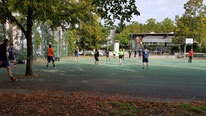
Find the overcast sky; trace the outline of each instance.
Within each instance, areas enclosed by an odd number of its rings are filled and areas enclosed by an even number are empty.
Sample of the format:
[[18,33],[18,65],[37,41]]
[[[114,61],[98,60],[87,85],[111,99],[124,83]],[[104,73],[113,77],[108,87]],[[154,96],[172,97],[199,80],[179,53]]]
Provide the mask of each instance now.
[[[138,8],[138,12],[139,10],[141,14],[140,16],[136,16],[131,20],[133,21],[137,21],[143,23],[145,23],[146,20],[150,18],[154,18],[158,20],[156,21],[161,21],[165,18],[168,17],[174,20],[176,15],[180,15],[181,16],[184,12],[184,4],[189,0],[136,0],[136,4]],[[206,0],[203,0],[205,4],[206,4]]]

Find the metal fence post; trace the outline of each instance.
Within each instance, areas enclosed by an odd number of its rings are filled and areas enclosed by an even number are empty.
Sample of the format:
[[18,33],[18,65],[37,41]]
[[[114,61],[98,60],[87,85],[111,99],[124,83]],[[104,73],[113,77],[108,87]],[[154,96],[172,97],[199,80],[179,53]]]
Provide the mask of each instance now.
[[6,33],[5,24],[3,24],[3,35],[4,33],[3,37],[4,41],[6,38]]

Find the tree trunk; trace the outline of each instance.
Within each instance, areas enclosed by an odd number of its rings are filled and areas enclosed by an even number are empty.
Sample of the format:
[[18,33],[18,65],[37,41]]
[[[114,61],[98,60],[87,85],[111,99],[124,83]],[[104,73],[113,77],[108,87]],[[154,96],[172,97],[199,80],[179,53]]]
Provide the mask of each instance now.
[[33,12],[30,6],[28,6],[28,10],[27,23],[27,30],[25,36],[26,34],[27,46],[27,59],[26,70],[26,74],[24,75],[29,76],[33,75],[32,65],[33,61],[33,48],[32,33],[32,29],[33,23],[32,18]]

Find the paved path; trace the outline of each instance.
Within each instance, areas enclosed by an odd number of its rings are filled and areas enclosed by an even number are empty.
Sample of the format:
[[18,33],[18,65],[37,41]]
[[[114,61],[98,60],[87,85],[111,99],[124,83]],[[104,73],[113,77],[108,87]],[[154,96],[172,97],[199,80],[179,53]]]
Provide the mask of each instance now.
[[94,66],[93,58],[82,58],[78,64],[74,64],[72,59],[65,59],[62,61],[56,63],[57,69],[49,68],[48,70],[45,66],[45,62],[34,63],[34,72],[40,75],[38,78],[21,78],[21,75],[24,74],[25,69],[25,65],[18,65],[18,68],[13,72],[18,79],[18,81],[14,83],[8,80],[6,70],[2,69],[0,72],[0,90],[10,89],[19,90],[56,90],[75,91],[98,92],[106,93],[111,94],[124,94],[141,96],[162,97],[192,98],[200,99],[201,98],[206,98],[206,61],[202,60],[197,60],[192,64],[188,64],[186,60],[162,59],[150,59],[150,69],[141,69],[141,62],[136,59],[126,59],[121,66],[118,63],[118,59],[112,59],[111,62],[106,62],[104,58],[101,57],[100,66]]

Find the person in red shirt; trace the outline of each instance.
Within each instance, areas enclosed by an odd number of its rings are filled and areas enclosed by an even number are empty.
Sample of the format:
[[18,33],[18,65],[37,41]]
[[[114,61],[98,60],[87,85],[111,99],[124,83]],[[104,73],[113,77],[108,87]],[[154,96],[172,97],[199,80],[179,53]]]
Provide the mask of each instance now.
[[52,60],[53,64],[53,67],[56,68],[55,66],[55,62],[53,56],[54,58],[54,51],[51,44],[50,46],[49,44],[48,53],[48,58],[47,69],[49,66],[49,64]]
[[189,50],[189,58],[188,62],[191,63],[192,63],[193,54],[194,54],[193,50],[192,48],[190,52]]

